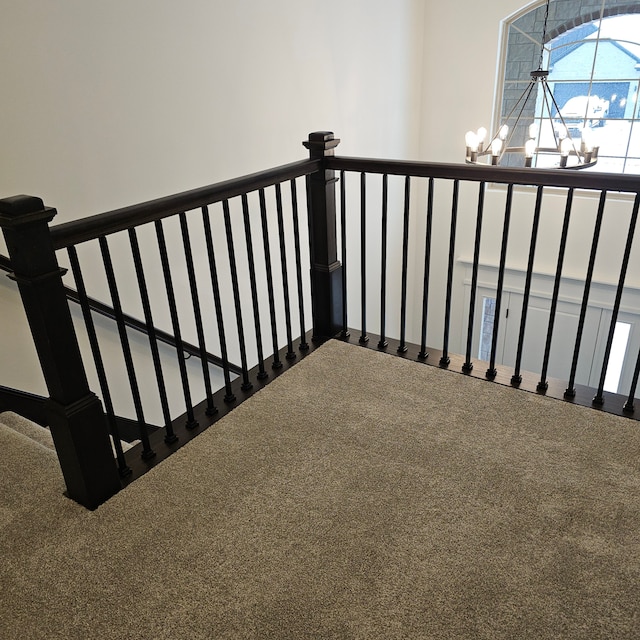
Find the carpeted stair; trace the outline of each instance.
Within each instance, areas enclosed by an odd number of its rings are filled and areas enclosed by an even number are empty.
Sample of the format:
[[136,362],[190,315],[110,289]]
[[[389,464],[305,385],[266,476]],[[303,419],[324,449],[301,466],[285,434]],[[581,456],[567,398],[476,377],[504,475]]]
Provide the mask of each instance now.
[[[0,535],[12,536],[15,545],[20,545],[22,539],[14,534],[22,529],[22,523],[31,530],[40,523],[44,530],[58,519],[61,503],[74,504],[62,496],[65,486],[50,432],[12,412],[5,412],[0,415],[0,449],[3,455],[2,472],[0,476]],[[43,514],[35,521],[32,517],[34,513]]]
[[39,444],[51,450],[55,450],[51,434],[49,430],[40,426],[13,412],[8,411],[0,414],[0,424],[2,427],[9,428],[29,438]]

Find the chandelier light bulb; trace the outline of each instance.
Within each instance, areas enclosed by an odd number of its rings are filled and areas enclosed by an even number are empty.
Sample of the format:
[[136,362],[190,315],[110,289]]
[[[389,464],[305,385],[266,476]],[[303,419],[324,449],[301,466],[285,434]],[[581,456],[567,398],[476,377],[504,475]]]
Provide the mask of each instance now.
[[499,133],[499,139],[503,141],[507,138],[509,131],[509,126],[505,124],[500,128]]
[[536,141],[533,139],[529,139],[525,144],[525,157],[528,158],[532,158],[536,150]]
[[585,163],[589,163],[593,161],[594,157],[594,138],[592,133],[590,129],[585,128],[582,132],[581,148],[581,152],[583,155],[583,159]]
[[486,139],[487,135],[487,129],[484,127],[480,127],[477,131],[478,151],[482,152],[484,149],[484,143]]
[[495,138],[491,143],[491,148],[492,164],[497,166],[502,149],[503,145],[503,141],[499,138]]
[[536,141],[533,139],[529,139],[525,144],[525,167],[532,167],[533,156],[536,150]]
[[466,152],[467,158],[472,162],[476,162],[478,154],[478,138],[476,133],[472,131],[468,131],[465,136]]
[[529,136],[532,140],[537,138],[539,129],[538,128],[538,124],[534,122],[530,125],[528,130],[529,132]]
[[560,147],[560,151],[561,155],[560,160],[560,167],[565,168],[567,165],[569,153],[570,153],[572,148],[573,144],[570,138],[565,137],[561,142]]
[[[585,156],[585,162],[590,162],[592,158],[595,145],[595,137],[591,129],[584,127],[581,133],[581,151]],[[589,156],[589,160],[586,159],[587,153]]]

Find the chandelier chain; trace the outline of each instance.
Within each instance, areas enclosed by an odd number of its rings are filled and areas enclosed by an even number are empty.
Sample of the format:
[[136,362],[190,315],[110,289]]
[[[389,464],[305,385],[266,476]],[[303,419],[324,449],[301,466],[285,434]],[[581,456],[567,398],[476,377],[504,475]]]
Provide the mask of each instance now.
[[541,47],[539,63],[539,70],[542,70],[543,61],[544,57],[544,47],[546,38],[547,30],[547,26],[549,14],[550,0],[547,0],[544,20],[543,27],[543,32],[541,42]]

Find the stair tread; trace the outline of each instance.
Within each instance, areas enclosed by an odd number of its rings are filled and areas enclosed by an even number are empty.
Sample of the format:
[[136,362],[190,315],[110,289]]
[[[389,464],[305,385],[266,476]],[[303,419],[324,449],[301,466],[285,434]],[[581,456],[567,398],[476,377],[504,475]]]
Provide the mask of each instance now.
[[49,430],[36,424],[25,418],[13,412],[9,411],[0,413],[0,423],[29,438],[48,449],[55,450],[52,436]]

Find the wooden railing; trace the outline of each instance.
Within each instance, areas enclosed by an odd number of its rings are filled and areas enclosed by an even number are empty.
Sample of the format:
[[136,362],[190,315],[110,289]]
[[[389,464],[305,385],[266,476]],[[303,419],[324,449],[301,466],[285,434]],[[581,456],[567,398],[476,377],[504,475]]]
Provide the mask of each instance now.
[[[558,248],[554,281],[544,352],[541,356],[536,390],[542,392],[548,389],[548,369],[566,251],[575,194],[598,197],[598,205],[581,295],[582,300],[574,342],[573,356],[567,368],[569,375],[564,397],[573,398],[576,394],[576,374],[594,269],[605,219],[607,197],[629,194],[635,198],[627,202],[628,216],[626,223],[614,218],[607,221],[610,229],[614,229],[619,240],[615,248],[609,247],[608,256],[621,257],[615,296],[610,305],[611,315],[599,380],[592,403],[599,406],[604,404],[604,383],[634,243],[640,198],[640,176],[560,170],[535,170],[476,165],[454,165],[336,157],[328,159],[327,166],[340,172],[343,230],[348,224],[348,217],[358,214],[349,210],[346,182],[350,173],[359,180],[360,248],[361,343],[367,342],[367,309],[370,303],[366,281],[373,265],[365,259],[371,243],[367,236],[367,228],[371,223],[371,208],[381,212],[380,221],[383,250],[379,269],[381,297],[377,301],[381,310],[379,347],[384,346],[386,332],[385,291],[387,285],[388,177],[397,175],[403,179],[403,200],[395,208],[402,212],[403,226],[402,243],[397,247],[402,263],[398,283],[401,293],[398,332],[400,353],[406,352],[407,306],[407,278],[409,221],[412,209],[411,190],[421,178],[427,197],[416,206],[423,222],[424,243],[417,258],[424,261],[423,272],[421,335],[419,359],[427,359],[427,323],[430,287],[434,280],[430,256],[434,242],[449,248],[446,266],[446,295],[443,313],[443,330],[441,342],[431,337],[430,343],[440,346],[439,366],[448,366],[455,261],[457,253],[467,251],[473,255],[465,357],[461,370],[468,373],[474,369],[472,349],[474,332],[478,331],[474,319],[486,192],[487,187],[506,186],[500,252],[490,257],[497,267],[495,320],[486,378],[493,379],[497,375],[496,358],[507,255],[514,212],[514,191],[519,188],[535,190],[527,265],[523,272],[523,303],[515,363],[511,384],[518,386],[522,381],[521,368],[536,250],[540,243],[538,229],[545,199],[564,200],[563,226],[557,238],[544,238],[544,243],[557,242]],[[463,249],[458,243],[457,235],[460,189],[463,184],[476,184],[479,192],[471,207],[476,212],[473,242]],[[632,414],[640,364],[640,353],[623,411]],[[449,233],[433,238],[433,220],[435,214],[449,217]],[[434,208],[434,190],[451,192],[446,210]],[[372,198],[367,186],[367,178],[374,175],[380,176],[381,188]],[[345,266],[354,243],[344,237],[342,259]],[[344,267],[344,309],[354,296],[349,294],[346,284],[347,271]],[[352,323],[345,314],[343,321],[343,336]]]
[[[495,315],[484,377],[525,388],[535,375],[534,390],[545,394],[549,387],[549,369],[575,193],[595,193],[598,203],[573,342],[573,356],[568,363],[564,397],[575,402],[577,365],[584,343],[583,334],[603,225],[616,223],[621,237],[619,275],[612,302],[600,376],[591,398],[595,407],[611,404],[604,384],[618,314],[624,299],[640,201],[638,177],[555,170],[532,170],[335,157],[336,140],[330,132],[317,132],[305,142],[311,158],[260,173],[48,228],[56,212],[34,197],[21,196],[0,200],[0,221],[50,395],[46,410],[70,496],[91,509],[216,419],[307,352],[316,343],[332,337],[355,338],[362,344],[477,376],[480,361],[474,346],[478,335],[477,300],[486,214],[496,217],[496,198],[501,208],[501,238],[496,251],[491,244],[488,261],[495,265]],[[96,305],[112,308],[141,443],[125,455],[120,447],[111,381],[91,314]],[[527,265],[521,271],[523,307],[520,311],[515,365],[506,381],[497,355],[514,222],[530,204]],[[558,244],[543,352],[536,371],[522,369],[532,323],[528,316],[535,277],[536,253],[542,242]],[[146,408],[126,326],[147,330],[152,373],[163,418],[161,437],[146,430]],[[102,403],[90,388],[69,308],[62,264],[67,260],[82,310]],[[157,346],[161,339],[173,345],[184,398],[183,410],[176,416],[167,397],[164,365]],[[540,221],[550,201],[563,203],[563,222],[557,239],[539,238]],[[194,397],[185,365],[185,350],[200,359],[203,400]],[[631,194],[623,227],[606,216],[609,195]],[[461,268],[458,258],[466,253],[471,264],[461,328]],[[640,361],[638,357],[625,404],[615,410],[632,415]],[[465,333],[461,357],[451,352],[452,328]],[[220,367],[223,379],[220,391],[211,383],[210,363]],[[467,227],[472,209],[473,233],[459,229],[462,209]],[[116,446],[115,461],[107,435],[111,434]],[[95,300],[95,290],[103,290],[102,302]],[[241,364],[232,365],[230,350]],[[478,189],[471,201],[470,188]]]

